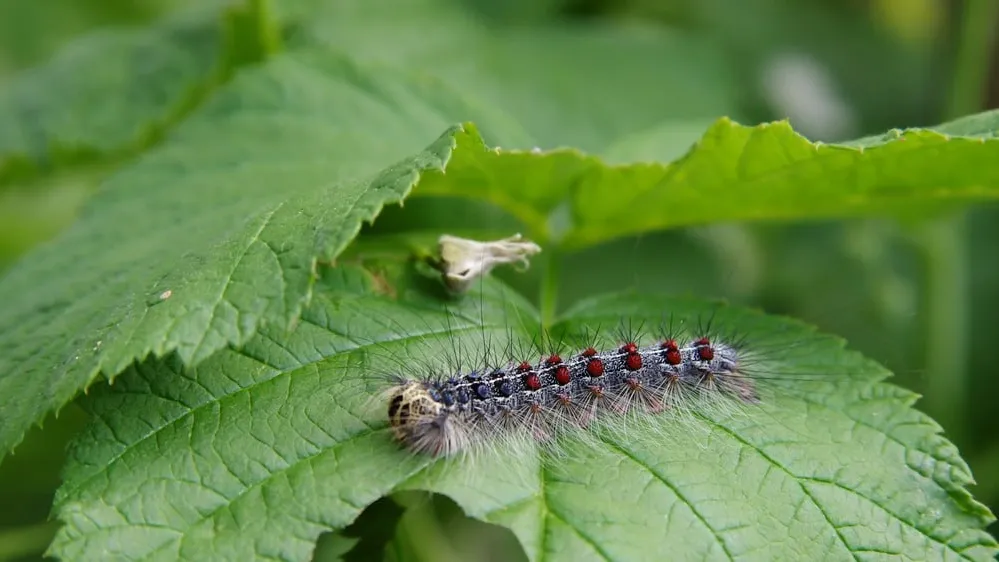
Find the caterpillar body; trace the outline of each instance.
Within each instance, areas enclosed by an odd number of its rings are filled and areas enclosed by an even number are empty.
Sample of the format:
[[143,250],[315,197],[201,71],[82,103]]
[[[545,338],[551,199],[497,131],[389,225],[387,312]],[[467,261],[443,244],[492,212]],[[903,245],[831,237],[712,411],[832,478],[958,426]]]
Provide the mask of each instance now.
[[390,393],[388,415],[395,438],[414,453],[448,456],[467,449],[471,445],[500,437],[504,434],[528,435],[541,442],[550,441],[566,429],[584,427],[603,415],[626,414],[635,408],[646,414],[660,414],[667,410],[684,409],[692,399],[733,400],[743,403],[756,403],[760,399],[754,381],[743,369],[743,355],[737,346],[701,337],[682,343],[671,337],[640,347],[632,340],[603,353],[591,346],[565,358],[553,353],[535,363],[511,361],[499,367],[472,370],[443,378],[399,380]]

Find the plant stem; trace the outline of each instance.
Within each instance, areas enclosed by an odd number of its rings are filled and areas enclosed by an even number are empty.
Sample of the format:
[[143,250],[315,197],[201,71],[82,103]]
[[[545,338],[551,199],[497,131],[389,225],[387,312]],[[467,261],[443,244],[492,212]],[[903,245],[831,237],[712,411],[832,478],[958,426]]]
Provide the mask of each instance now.
[[996,27],[999,20],[999,3],[994,0],[965,0],[959,31],[957,50],[955,55],[954,74],[945,109],[945,119],[953,119],[982,109],[994,43]]
[[558,290],[560,267],[560,256],[558,252],[550,252],[546,257],[541,276],[540,296],[539,296],[542,327],[549,328],[554,322],[557,314],[558,298]]
[[916,235],[923,248],[927,271],[925,306],[927,327],[925,360],[927,376],[924,392],[923,406],[946,431],[951,440],[960,444],[964,439],[966,426],[963,406],[967,398],[967,324],[968,319],[967,276],[968,261],[965,255],[965,221],[963,214],[929,222],[920,226]]
[[228,78],[241,67],[260,63],[281,50],[281,40],[280,25],[271,12],[269,0],[248,0],[247,4],[231,6],[227,11],[224,20],[225,55],[221,70],[223,78]]
[[[968,288],[968,262],[966,254],[966,223],[964,213],[925,224],[919,231],[927,265],[926,294],[927,327],[926,360],[927,377],[924,406],[946,430],[951,440],[960,444],[967,433],[963,406],[967,396],[967,341],[969,309]],[[980,110],[983,102],[993,46],[995,25],[999,19],[999,3],[994,0],[966,0],[961,17],[953,78],[945,110],[945,119],[951,119]]]

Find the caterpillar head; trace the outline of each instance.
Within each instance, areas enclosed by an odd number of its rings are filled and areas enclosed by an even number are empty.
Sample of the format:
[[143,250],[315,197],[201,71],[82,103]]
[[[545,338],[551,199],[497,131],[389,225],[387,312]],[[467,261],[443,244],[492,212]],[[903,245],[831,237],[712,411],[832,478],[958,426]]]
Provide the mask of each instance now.
[[409,449],[417,453],[434,455],[449,455],[460,449],[461,444],[455,424],[450,419],[451,413],[444,405],[434,398],[430,388],[424,383],[413,381],[407,381],[394,388],[390,395],[388,414],[393,433],[396,439]]

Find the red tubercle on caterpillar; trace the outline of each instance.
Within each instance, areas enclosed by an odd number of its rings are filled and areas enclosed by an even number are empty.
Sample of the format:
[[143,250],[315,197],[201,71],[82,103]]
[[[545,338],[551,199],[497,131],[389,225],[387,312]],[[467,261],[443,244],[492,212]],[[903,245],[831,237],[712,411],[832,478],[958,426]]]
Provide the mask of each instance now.
[[560,356],[556,354],[549,356],[545,361],[545,366],[549,367],[561,364],[562,360]]
[[714,359],[714,351],[711,346],[710,339],[706,337],[702,337],[695,342],[695,347],[696,345],[699,358],[704,361],[710,361]]
[[597,355],[598,353],[596,349],[592,347],[587,347],[581,354],[582,357],[591,358]]
[[707,337],[701,337],[694,342],[694,345],[697,349],[697,354],[699,359],[705,361],[710,361],[714,359],[714,351],[711,345],[711,340]]
[[632,371],[636,371],[642,368],[643,363],[641,354],[634,352],[628,354],[625,361],[625,365],[628,370]]
[[557,383],[563,386],[569,384],[571,381],[571,374],[568,368],[564,365],[560,365],[556,370],[554,376]]
[[665,358],[667,363],[674,366],[679,365],[682,361],[682,357],[678,345],[674,339],[668,339],[662,342],[661,347],[665,352]]
[[532,370],[532,365],[526,361],[522,361],[517,367],[517,372],[520,373],[524,373]]
[[542,384],[540,378],[535,372],[531,372],[523,376],[523,382],[526,388],[532,391],[536,391],[542,388]]
[[620,351],[627,354],[633,354],[638,352],[638,346],[633,342],[628,342],[620,347]]
[[603,362],[599,359],[593,358],[588,361],[586,369],[589,376],[594,377],[601,377],[604,373],[604,367]]

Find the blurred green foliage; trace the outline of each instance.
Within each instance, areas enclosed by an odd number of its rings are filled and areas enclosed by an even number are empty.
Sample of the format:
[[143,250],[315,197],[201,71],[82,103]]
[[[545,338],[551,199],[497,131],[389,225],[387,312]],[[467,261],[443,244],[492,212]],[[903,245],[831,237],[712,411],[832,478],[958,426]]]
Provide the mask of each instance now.
[[[999,334],[999,263],[992,245],[999,240],[999,210],[985,207],[932,223],[861,220],[793,225],[729,225],[684,229],[611,242],[564,258],[560,307],[596,292],[628,287],[733,300],[802,319],[846,338],[853,347],[886,365],[898,375],[895,383],[928,394],[920,406],[944,426],[977,475],[976,497],[999,511],[999,430],[990,399],[999,391],[999,368],[988,352]],[[926,125],[995,105],[999,100],[987,98],[984,84],[999,67],[995,47],[986,42],[962,50],[963,39],[980,32],[962,25],[961,14],[981,9],[978,25],[994,32],[999,24],[987,1],[907,0],[522,0],[506,2],[466,0],[484,21],[511,25],[577,19],[637,20],[696,32],[722,53],[732,73],[716,99],[731,100],[730,116],[747,123],[789,116],[796,128],[815,140],[834,141],[901,127]],[[46,3],[0,0],[0,87],[54,55],[76,37],[98,28],[148,25],[194,2],[103,0],[53,0]],[[0,559],[36,559],[54,531],[46,522],[65,445],[85,417],[72,407],[31,434],[17,452],[0,466]],[[0,185],[0,270],[71,223],[82,203],[115,167],[115,162],[88,162]],[[367,234],[383,234],[447,213],[447,201],[420,201],[387,211]],[[673,261],[649,268],[638,258],[668,245]],[[538,278],[500,274],[525,292],[537,291]],[[698,107],[689,134],[677,142],[697,137],[703,117]],[[510,220],[488,208],[482,213],[498,225]],[[592,263],[602,263],[614,276],[594,275]],[[961,59],[970,60],[970,79],[962,79]],[[431,507],[454,517],[453,505]]]

